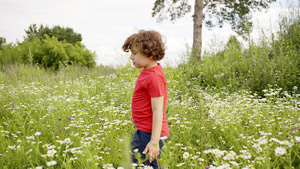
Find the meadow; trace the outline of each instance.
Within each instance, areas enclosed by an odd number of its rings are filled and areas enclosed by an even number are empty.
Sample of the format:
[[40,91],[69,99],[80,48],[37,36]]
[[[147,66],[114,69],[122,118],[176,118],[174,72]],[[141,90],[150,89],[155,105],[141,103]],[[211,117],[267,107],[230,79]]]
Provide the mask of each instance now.
[[[168,89],[168,102],[166,110],[170,130],[170,134],[163,148],[159,162],[164,169],[178,168],[187,169],[193,168],[218,169],[300,169],[300,163],[300,43],[299,39],[300,33],[299,7],[291,11],[289,15],[283,16],[279,24],[280,30],[268,37],[262,32],[261,41],[254,43],[249,36],[249,47],[243,47],[236,37],[232,36],[220,51],[204,53],[201,59],[193,60],[193,53],[188,51],[181,64],[176,67],[164,66]],[[142,159],[136,164],[131,163],[129,145],[135,131],[135,127],[131,115],[131,99],[136,79],[140,71],[129,64],[116,68],[101,66],[87,68],[75,62],[63,62],[56,60],[54,69],[50,69],[32,59],[42,54],[36,49],[45,48],[44,52],[50,51],[56,56],[61,52],[65,54],[65,47],[73,56],[83,56],[72,53],[76,47],[58,41],[55,37],[47,40],[42,46],[28,40],[17,45],[11,44],[4,45],[0,51],[0,168],[8,169],[15,168],[97,168],[112,169],[151,168],[147,166],[142,166]],[[61,47],[59,51],[54,50],[57,46]]]
[[[70,66],[57,72],[47,71],[34,66],[19,65],[8,69],[4,72],[0,72],[0,99],[1,123],[0,164],[1,168],[131,168],[140,164],[132,164],[130,160],[129,143],[135,130],[131,115],[130,104],[135,82],[140,70],[127,66],[105,74],[96,69],[90,70]],[[292,92],[283,91],[278,87],[270,85],[264,92],[263,98],[247,90],[241,90],[229,93],[227,87],[219,88],[210,86],[204,87],[194,81],[187,81],[182,78],[182,73],[177,69],[166,67],[164,69],[168,83],[168,104],[166,112],[169,121],[170,135],[163,148],[161,157],[159,161],[164,168],[256,168],[300,168],[300,129],[299,94],[295,93],[297,86]],[[146,165],[140,168],[151,168]]]

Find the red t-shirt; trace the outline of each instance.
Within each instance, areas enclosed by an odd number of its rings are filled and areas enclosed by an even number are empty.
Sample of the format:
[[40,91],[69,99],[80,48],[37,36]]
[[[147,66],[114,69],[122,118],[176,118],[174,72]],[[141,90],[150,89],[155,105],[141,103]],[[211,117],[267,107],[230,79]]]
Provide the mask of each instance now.
[[137,79],[132,99],[132,116],[137,129],[143,131],[147,132],[152,133],[152,122],[153,114],[151,104],[151,98],[154,97],[164,96],[163,111],[163,122],[162,127],[161,136],[168,136],[169,134],[168,121],[166,117],[165,110],[167,102],[167,87],[166,78],[162,68],[158,62],[158,65],[149,69],[145,70],[143,69],[139,75]]

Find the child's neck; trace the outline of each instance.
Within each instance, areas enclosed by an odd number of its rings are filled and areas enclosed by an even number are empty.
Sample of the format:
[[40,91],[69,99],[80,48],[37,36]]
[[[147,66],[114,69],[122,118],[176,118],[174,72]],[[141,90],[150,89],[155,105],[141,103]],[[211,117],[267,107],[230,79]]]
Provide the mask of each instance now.
[[153,61],[149,63],[149,64],[144,67],[144,71],[145,70],[149,69],[158,65],[157,61],[155,60],[153,60]]

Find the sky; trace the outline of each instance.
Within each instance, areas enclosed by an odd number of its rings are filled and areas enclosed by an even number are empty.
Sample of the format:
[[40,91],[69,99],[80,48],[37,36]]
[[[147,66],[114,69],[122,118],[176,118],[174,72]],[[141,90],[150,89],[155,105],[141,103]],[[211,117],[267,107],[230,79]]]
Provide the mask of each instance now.
[[[6,38],[7,43],[23,42],[25,36],[25,32],[32,24],[53,26],[69,27],[74,29],[74,31],[81,34],[83,39],[82,42],[88,49],[96,53],[97,57],[96,62],[103,65],[111,65],[115,67],[129,62],[129,54],[122,51],[121,48],[127,37],[139,30],[155,30],[161,33],[165,37],[167,46],[166,55],[161,64],[166,65],[176,66],[186,54],[188,48],[192,46],[193,38],[193,10],[194,0],[188,0],[192,6],[192,11],[174,22],[166,20],[162,22],[157,22],[157,20],[151,16],[154,0],[0,0],[0,37]],[[253,13],[254,30],[251,36],[254,40],[259,39],[262,28],[265,32],[276,31],[278,27],[276,23],[279,14],[286,8],[286,2],[291,0],[278,0],[266,11]],[[203,49],[207,51],[216,50],[225,43],[230,35],[235,34],[226,23],[223,28],[213,28],[211,31],[203,26]]]

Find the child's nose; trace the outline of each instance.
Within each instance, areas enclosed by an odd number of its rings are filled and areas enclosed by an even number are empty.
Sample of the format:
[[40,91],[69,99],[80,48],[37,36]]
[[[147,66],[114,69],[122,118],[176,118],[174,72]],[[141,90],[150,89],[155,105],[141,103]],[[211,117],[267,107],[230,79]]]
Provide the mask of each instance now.
[[130,54],[130,59],[133,60],[133,56],[131,55]]

